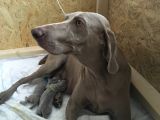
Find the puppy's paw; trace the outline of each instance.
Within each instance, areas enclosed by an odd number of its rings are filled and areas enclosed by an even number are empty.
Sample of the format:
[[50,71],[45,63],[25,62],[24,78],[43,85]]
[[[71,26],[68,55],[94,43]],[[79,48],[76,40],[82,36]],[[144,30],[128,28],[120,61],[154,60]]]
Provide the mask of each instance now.
[[33,105],[29,107],[29,109],[33,109],[39,104],[33,104]]
[[25,100],[24,101],[20,101],[20,104],[25,105],[27,105],[29,103],[28,98],[29,97],[25,97]]
[[62,104],[62,101],[58,101],[58,102],[53,103],[54,107],[57,108],[61,108]]
[[20,101],[20,104],[25,105],[27,105],[28,102],[26,101]]
[[37,115],[42,116],[40,117],[48,118],[51,112],[50,110],[50,112],[43,110],[42,111],[39,107],[36,112]]
[[40,109],[38,108],[37,107],[36,114],[42,117],[42,113]]

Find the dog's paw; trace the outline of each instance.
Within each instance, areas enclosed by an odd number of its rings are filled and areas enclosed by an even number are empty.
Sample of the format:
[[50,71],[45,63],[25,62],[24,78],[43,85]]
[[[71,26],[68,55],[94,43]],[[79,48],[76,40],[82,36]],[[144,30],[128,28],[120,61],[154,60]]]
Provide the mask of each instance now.
[[4,91],[0,93],[0,104],[2,104],[6,102],[13,94],[16,90],[17,89],[16,85],[15,87],[12,87],[7,90]]
[[12,95],[11,91],[7,90],[0,93],[0,104],[2,104],[6,102],[11,96]]

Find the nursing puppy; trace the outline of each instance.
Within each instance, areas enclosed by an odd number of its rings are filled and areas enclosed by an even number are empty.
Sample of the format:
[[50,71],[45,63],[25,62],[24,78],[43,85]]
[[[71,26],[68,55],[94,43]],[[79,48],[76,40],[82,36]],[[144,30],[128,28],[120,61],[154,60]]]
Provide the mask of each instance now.
[[[22,105],[31,104],[33,105],[29,108],[32,109],[37,106],[38,106],[40,102],[40,98],[47,99],[47,98],[44,97],[44,96],[41,98],[42,95],[50,84],[55,84],[56,86],[57,82],[59,85],[60,83],[64,86],[59,86],[60,88],[56,88],[54,92],[53,90],[51,91],[55,94],[53,95],[49,95],[49,92],[47,92],[46,91],[45,96],[49,96],[47,97],[52,99],[52,103],[54,107],[55,106],[56,108],[60,108],[62,104],[63,98],[63,96],[64,88],[61,87],[65,87],[66,89],[66,84],[64,84],[66,83],[62,84],[64,82],[60,81],[57,81],[60,79],[56,77],[51,78],[53,79],[49,78],[39,78],[34,81],[40,81],[36,83],[36,86],[33,92],[30,96],[26,97],[25,96],[25,101],[22,101],[20,102]],[[45,105],[46,104],[48,104],[48,106],[52,106],[51,107],[53,106],[50,104],[46,101]],[[40,108],[43,109],[43,108],[44,107]],[[59,91],[57,90],[59,89]]]
[[66,88],[66,81],[64,80],[59,80],[56,82],[54,82],[56,81],[51,79],[51,82],[48,84],[46,89],[42,95],[40,99],[40,103],[36,112],[37,114],[45,118],[46,118],[51,114],[52,110],[52,105],[54,101],[53,101],[54,99],[53,98],[58,94],[56,93],[63,92],[64,92]]
[[31,95],[27,97],[25,97],[25,101],[21,101],[20,103],[24,105],[28,104],[28,103],[33,105],[29,108],[32,109],[38,105],[40,100],[41,95],[42,95],[45,90],[47,85],[46,80],[45,82],[43,78],[38,78],[39,82],[38,84],[37,82],[37,84],[32,94],[33,95]]

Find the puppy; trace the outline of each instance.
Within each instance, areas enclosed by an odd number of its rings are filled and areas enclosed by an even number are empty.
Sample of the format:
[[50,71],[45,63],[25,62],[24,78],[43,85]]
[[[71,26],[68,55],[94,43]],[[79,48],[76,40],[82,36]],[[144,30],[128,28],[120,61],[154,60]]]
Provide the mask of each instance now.
[[45,78],[40,78],[38,78],[42,80],[39,80],[39,84],[38,82],[37,84],[32,94],[33,95],[31,95],[27,97],[25,97],[25,101],[21,101],[20,103],[24,105],[28,104],[29,103],[33,105],[29,108],[32,109],[39,104],[40,98],[44,91],[45,91],[47,84],[47,82],[43,79]]
[[[65,91],[66,87],[66,81],[64,80],[54,80],[57,78],[52,78],[54,79],[50,79],[48,83],[49,83],[47,86],[46,90],[45,90],[40,99],[40,103],[36,112],[37,114],[45,118],[47,118],[50,114],[52,111],[52,107],[53,99],[50,99],[55,97],[55,96],[58,92],[62,92]],[[54,82],[58,81],[57,82],[57,83]]]
[[63,98],[63,92],[58,92],[53,99],[53,103],[52,103],[54,107],[59,108],[62,106]]

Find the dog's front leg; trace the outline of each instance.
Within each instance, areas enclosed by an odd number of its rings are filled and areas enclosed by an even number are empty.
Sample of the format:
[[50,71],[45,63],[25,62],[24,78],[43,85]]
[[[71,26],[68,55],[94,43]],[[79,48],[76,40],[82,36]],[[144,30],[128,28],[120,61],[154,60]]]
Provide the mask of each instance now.
[[71,96],[68,102],[66,110],[66,120],[77,120],[80,110],[83,109],[85,101],[85,97],[82,95],[85,95],[80,93],[83,91],[78,90],[74,90],[74,91]]
[[2,104],[10,98],[20,85],[27,83],[30,83],[35,79],[43,76],[49,74],[61,66],[66,61],[67,57],[66,55],[59,55],[53,56],[55,55],[49,55],[47,58],[47,60],[45,64],[40,67],[37,71],[26,77],[22,78],[13,84],[11,87],[4,91],[0,93],[0,104]]
[[67,105],[66,112],[66,120],[77,120],[78,115],[78,111],[79,112],[81,107],[79,101],[78,102],[71,98],[70,98]]

